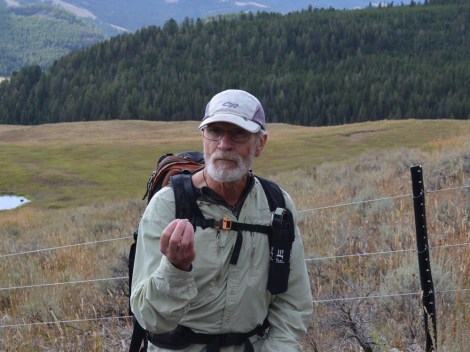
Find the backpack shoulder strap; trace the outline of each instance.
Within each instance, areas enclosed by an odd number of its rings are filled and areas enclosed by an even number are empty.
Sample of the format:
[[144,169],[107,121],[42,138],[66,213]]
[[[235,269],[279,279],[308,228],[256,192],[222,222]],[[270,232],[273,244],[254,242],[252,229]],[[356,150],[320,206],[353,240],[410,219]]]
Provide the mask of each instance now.
[[[128,265],[129,273],[128,298],[129,296],[129,313],[133,318],[133,331],[129,348],[129,352],[138,352],[147,351],[148,341],[148,336],[147,332],[139,323],[133,315],[130,304],[131,291],[132,287],[133,270],[134,266],[137,239],[138,235],[138,229],[136,229],[134,233],[134,241],[130,248]],[[142,341],[143,343],[143,348],[141,349]]]
[[194,227],[196,223],[195,219],[204,219],[203,215],[197,204],[196,197],[193,187],[191,178],[191,174],[183,173],[171,177],[171,184],[174,192],[175,200],[175,218],[185,218],[189,219]]
[[[196,197],[192,183],[191,174],[183,174],[185,173],[171,176],[171,183],[173,188],[175,199],[175,218],[185,218],[189,219],[193,226],[212,227],[214,222],[214,219],[205,219],[197,204]],[[278,207],[285,208],[285,201],[283,193],[280,187],[275,183],[262,177],[256,176],[260,182],[266,195],[270,209],[273,213]],[[253,231],[265,232],[266,231],[257,228]],[[247,227],[251,225],[243,225]]]
[[269,205],[271,212],[275,211],[279,207],[284,209],[286,205],[284,196],[282,191],[280,187],[274,182],[259,176],[255,176],[260,182],[266,195]]

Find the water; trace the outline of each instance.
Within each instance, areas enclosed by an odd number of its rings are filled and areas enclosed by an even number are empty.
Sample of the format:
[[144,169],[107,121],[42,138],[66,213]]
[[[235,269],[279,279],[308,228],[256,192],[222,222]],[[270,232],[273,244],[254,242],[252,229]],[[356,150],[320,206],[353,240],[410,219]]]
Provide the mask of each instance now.
[[1,196],[0,194],[0,211],[3,210],[8,210],[16,208],[30,202],[27,198],[20,196],[5,195]]

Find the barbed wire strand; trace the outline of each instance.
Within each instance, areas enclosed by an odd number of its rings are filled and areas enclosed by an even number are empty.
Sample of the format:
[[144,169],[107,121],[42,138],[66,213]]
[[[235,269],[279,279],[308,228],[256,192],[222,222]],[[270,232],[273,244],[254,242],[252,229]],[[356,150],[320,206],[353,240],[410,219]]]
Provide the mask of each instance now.
[[[71,284],[79,284],[99,282],[105,281],[126,280],[130,278],[127,276],[119,276],[121,277],[116,277],[96,279],[84,280],[80,280],[65,282],[39,284],[27,285],[11,287],[6,287],[0,288],[0,292],[3,291],[23,289],[56,286]],[[333,256],[313,258],[305,259],[306,263],[323,260],[339,259],[351,257],[362,257],[374,255],[380,255],[400,253],[407,252],[416,252],[416,249],[405,249],[403,250],[387,251],[364,253],[350,254],[337,256]],[[448,248],[460,246],[466,246],[470,245],[470,242],[465,243],[446,245],[431,247],[430,250],[435,249],[444,248]]]
[[415,249],[402,249],[404,250],[383,251],[375,252],[361,253],[351,254],[332,256],[319,257],[313,258],[309,258],[305,260],[307,263],[315,261],[327,260],[338,259],[353,257],[363,257],[377,255],[382,255],[399,253],[410,252],[414,252],[417,250]]
[[[0,255],[0,259],[16,256],[29,254],[33,254],[42,252],[62,249],[80,246],[88,245],[97,244],[127,239],[132,239],[134,236],[125,236],[119,238],[109,239],[72,244],[67,245],[48,248],[26,251],[16,253],[4,254]],[[412,197],[412,194],[404,194],[402,195],[392,196],[373,199],[354,202],[344,203],[339,204],[320,207],[298,210],[297,213],[302,213],[312,211],[328,209],[333,208],[360,204],[386,200],[402,198],[407,197]],[[466,188],[470,188],[470,185],[465,185],[461,186],[444,189],[438,190],[428,191],[425,193],[432,193],[439,192],[448,191]]]
[[436,193],[440,192],[456,190],[466,188],[470,188],[470,185],[462,185],[464,186],[452,187],[444,189],[434,190],[427,190],[426,193]]
[[1,288],[0,287],[0,291],[14,290],[32,288],[48,287],[53,286],[57,286],[75,284],[93,283],[107,281],[122,280],[126,279],[127,280],[130,278],[127,276],[120,276],[122,277],[103,278],[99,279],[81,280],[72,281],[64,282],[49,283],[41,284],[26,285],[13,287]]
[[390,196],[381,198],[359,201],[344,203],[333,205],[318,207],[305,209],[301,210],[297,210],[297,213],[301,213],[314,211],[328,209],[334,208],[361,204],[387,200],[408,197],[412,197],[412,194],[403,194],[405,195]]
[[430,250],[436,249],[447,248],[462,246],[466,246],[470,245],[470,242],[466,242],[464,243],[454,244],[450,244],[435,246],[430,246]]
[[[57,320],[45,322],[26,323],[18,324],[0,325],[0,329],[9,328],[16,328],[29,327],[41,325],[56,325],[59,323],[68,324],[95,321],[115,320],[124,319],[129,319],[133,317],[129,315],[125,316],[103,317],[97,318],[93,318],[70,320]],[[330,303],[340,301],[348,301],[357,300],[374,299],[385,298],[400,297],[416,295],[420,295],[423,293],[420,291],[416,292],[412,292],[391,294],[373,295],[353,297],[349,297],[328,299],[321,299],[313,300],[314,304],[326,303]],[[470,288],[461,288],[457,289],[439,290],[434,293],[438,294],[449,293],[465,292],[470,291]]]
[[[383,255],[400,253],[411,252],[416,252],[418,249],[404,249],[400,250],[383,251],[363,253],[350,254],[333,256],[329,256],[313,258],[309,258],[305,260],[307,263],[315,261],[326,260],[339,259],[353,257],[363,257],[377,255]],[[466,246],[470,245],[470,242],[463,243],[445,245],[431,246],[429,248],[430,250],[437,249],[448,248],[462,246]]]
[[[322,210],[334,208],[347,206],[356,205],[373,202],[380,201],[395,199],[407,197],[413,197],[412,193],[408,194],[393,196],[379,198],[354,202],[342,203],[334,205],[325,206],[298,210],[297,213],[302,213],[312,211]],[[450,191],[467,188],[470,188],[470,185],[462,185],[464,186],[453,187],[444,189],[427,191],[424,193],[435,193],[439,192]]]
[[42,252],[62,249],[75,247],[80,246],[95,244],[105,243],[115,241],[134,238],[132,237],[134,236],[126,236],[124,237],[94,241],[72,244],[54,247],[40,249],[21,252],[16,253],[6,254],[0,255],[0,259],[8,257],[10,257],[29,254],[34,254]]
[[[423,291],[416,291],[418,292],[397,293],[393,294],[371,295],[355,297],[347,297],[327,299],[321,299],[313,300],[313,303],[326,303],[342,301],[362,300],[369,299],[385,298],[398,297],[416,295],[421,295]],[[465,292],[470,291],[470,288],[458,288],[460,289],[437,290],[434,292],[437,294],[448,293]]]
[[109,317],[91,318],[82,319],[68,320],[62,320],[43,322],[26,323],[18,324],[4,325],[0,325],[0,329],[5,328],[12,328],[31,327],[41,325],[55,325],[58,323],[66,324],[75,323],[89,322],[94,321],[115,320],[117,319],[119,320],[132,318],[133,317],[129,315],[127,316],[119,316]]

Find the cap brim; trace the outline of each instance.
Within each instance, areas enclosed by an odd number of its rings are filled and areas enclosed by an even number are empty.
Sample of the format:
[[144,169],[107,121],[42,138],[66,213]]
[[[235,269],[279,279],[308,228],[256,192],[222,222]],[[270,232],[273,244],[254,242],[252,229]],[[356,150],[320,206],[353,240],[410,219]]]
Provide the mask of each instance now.
[[228,114],[217,114],[204,119],[201,123],[197,129],[201,129],[205,126],[212,123],[220,122],[224,122],[233,124],[238,126],[252,133],[256,133],[260,131],[261,127],[260,125],[252,121],[242,118],[241,116]]

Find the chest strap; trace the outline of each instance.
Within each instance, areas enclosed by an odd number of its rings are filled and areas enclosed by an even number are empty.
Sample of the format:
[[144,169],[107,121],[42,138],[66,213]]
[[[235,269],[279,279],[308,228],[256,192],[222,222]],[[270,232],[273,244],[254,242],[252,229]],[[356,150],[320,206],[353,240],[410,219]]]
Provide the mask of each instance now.
[[242,245],[243,239],[241,232],[245,231],[261,233],[268,235],[268,240],[270,247],[271,245],[272,226],[253,224],[242,223],[233,221],[227,218],[217,219],[193,218],[192,222],[195,226],[199,226],[203,228],[213,228],[217,230],[233,231],[237,231],[237,236],[235,246],[234,246],[230,260],[230,264],[235,265],[237,264]]
[[268,225],[252,224],[244,223],[233,221],[227,218],[219,219],[215,219],[195,218],[194,221],[195,225],[204,228],[213,228],[217,230],[224,230],[229,231],[231,230],[239,232],[242,231],[255,232],[262,233],[268,235],[268,236],[272,234],[272,227]]

